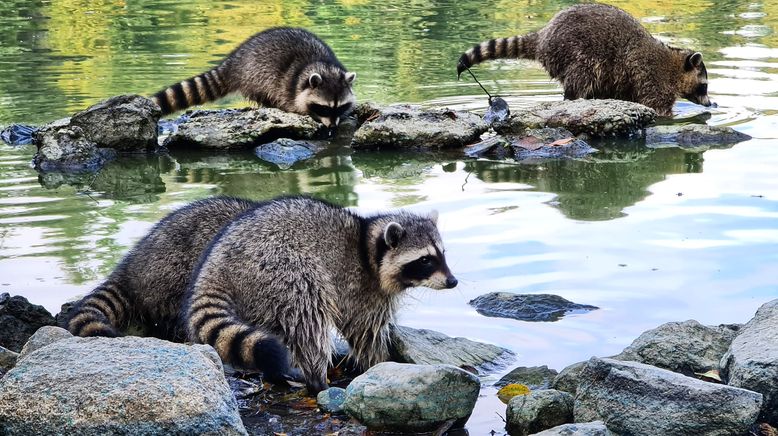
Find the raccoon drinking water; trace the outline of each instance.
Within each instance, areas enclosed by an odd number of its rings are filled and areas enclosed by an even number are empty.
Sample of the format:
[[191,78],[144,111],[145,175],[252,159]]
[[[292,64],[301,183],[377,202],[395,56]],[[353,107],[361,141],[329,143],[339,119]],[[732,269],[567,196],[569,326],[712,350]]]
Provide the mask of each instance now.
[[707,72],[700,53],[668,46],[651,36],[641,24],[626,12],[613,6],[598,4],[582,4],[570,7],[556,14],[547,25],[538,31],[522,36],[489,40],[476,45],[461,56],[457,68],[458,75],[471,66],[487,60],[502,58],[520,58],[538,60],[553,78],[558,79],[564,90],[564,99],[614,98],[641,103],[656,110],[659,115],[671,117],[673,105],[678,96],[705,106],[711,105],[707,92]]
[[357,74],[348,71],[338,60],[331,48],[311,32],[297,28],[273,28],[256,34],[243,43],[229,55],[214,69],[171,86],[155,94],[152,98],[160,107],[164,115],[195,105],[215,100],[234,92],[239,92],[245,97],[262,105],[309,116],[329,127],[337,126],[341,117],[351,110],[356,101],[351,86]]
[[[351,347],[351,357],[363,370],[389,358],[388,330],[404,290],[420,285],[436,289],[455,288],[457,281],[446,264],[443,245],[436,226],[437,215],[426,216],[402,211],[366,216],[308,197],[289,197],[261,203],[225,198],[203,200],[166,217],[141,241],[103,285],[83,299],[67,324],[70,331],[81,336],[113,336],[132,319],[147,324],[174,325],[177,320],[192,341],[211,344],[225,362],[247,369],[261,369],[270,380],[283,378],[290,373],[288,357],[301,371],[311,394],[326,388],[326,372],[332,353],[331,329],[336,328]],[[162,332],[179,332],[169,327]]]

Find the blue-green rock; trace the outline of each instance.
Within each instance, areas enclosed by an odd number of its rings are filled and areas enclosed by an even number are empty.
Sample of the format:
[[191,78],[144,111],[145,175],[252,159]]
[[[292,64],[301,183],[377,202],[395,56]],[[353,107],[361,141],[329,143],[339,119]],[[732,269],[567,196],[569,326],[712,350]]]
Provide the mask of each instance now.
[[320,392],[317,396],[317,404],[322,411],[326,413],[339,413],[343,412],[343,407],[346,397],[346,392],[344,388],[333,387]]

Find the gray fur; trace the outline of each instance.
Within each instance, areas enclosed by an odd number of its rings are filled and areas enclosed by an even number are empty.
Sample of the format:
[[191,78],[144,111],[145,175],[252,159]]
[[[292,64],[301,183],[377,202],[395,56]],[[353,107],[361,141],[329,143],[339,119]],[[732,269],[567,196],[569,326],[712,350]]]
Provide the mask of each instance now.
[[[311,116],[329,127],[337,125],[340,117],[352,109],[355,99],[351,86],[356,74],[348,72],[338,60],[331,48],[311,32],[297,28],[271,28],[249,38],[224,59],[219,66],[208,72],[162,90],[153,96],[165,114],[207,101],[214,100],[233,92],[239,92],[245,97],[262,105]],[[313,105],[328,107],[323,113]]]
[[[388,358],[388,324],[392,321],[402,292],[409,287],[422,285],[440,289],[457,285],[442,254],[442,242],[432,218],[401,212],[364,218],[339,207],[304,197],[279,199],[260,206],[231,223],[214,242],[198,270],[191,288],[187,316],[191,341],[212,343],[224,360],[242,366],[253,359],[248,355],[252,340],[236,341],[233,336],[238,333],[247,336],[260,332],[259,336],[276,335],[289,348],[293,361],[302,371],[310,392],[326,389],[326,371],[332,354],[331,329],[336,328],[351,345],[353,358],[363,370]],[[417,271],[414,277],[408,276],[407,264],[430,252],[439,260],[434,270]],[[387,226],[391,226],[396,245],[387,247],[384,237]],[[235,347],[243,347],[243,362],[234,362]]]
[[707,106],[711,105],[707,92],[707,72],[701,54],[689,50],[670,47],[655,38],[636,20],[626,12],[613,6],[600,4],[579,4],[558,12],[542,30],[525,35],[486,41],[473,47],[461,56],[457,67],[458,75],[468,67],[487,60],[501,58],[525,58],[539,61],[553,78],[559,80],[564,89],[564,99],[591,98],[613,98],[637,102],[653,108],[662,116],[671,116],[673,103],[679,97]]

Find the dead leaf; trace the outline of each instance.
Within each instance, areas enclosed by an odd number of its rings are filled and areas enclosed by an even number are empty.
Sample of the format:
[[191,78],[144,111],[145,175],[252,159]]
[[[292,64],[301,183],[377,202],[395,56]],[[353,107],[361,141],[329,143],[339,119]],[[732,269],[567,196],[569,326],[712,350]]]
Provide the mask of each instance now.
[[519,139],[515,144],[516,146],[532,151],[537,150],[541,148],[545,145],[542,140],[531,136],[527,136],[529,137],[524,137]]
[[571,142],[575,140],[575,138],[564,138],[566,139],[561,139],[554,141],[547,145],[552,146],[559,146],[568,144]]
[[507,404],[514,397],[520,395],[527,395],[532,391],[526,385],[520,384],[508,384],[499,390],[497,393],[498,398],[504,403]]
[[713,369],[703,373],[695,373],[695,375],[702,379],[706,381],[714,381],[719,383],[723,383],[718,370]]
[[380,112],[378,110],[374,110],[365,120],[365,122],[371,121],[376,119],[380,116]]

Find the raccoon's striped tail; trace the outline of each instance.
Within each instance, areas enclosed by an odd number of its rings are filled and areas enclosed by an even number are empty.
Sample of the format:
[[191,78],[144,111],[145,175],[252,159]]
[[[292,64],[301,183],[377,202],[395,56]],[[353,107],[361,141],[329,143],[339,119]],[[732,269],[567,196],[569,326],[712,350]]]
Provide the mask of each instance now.
[[126,322],[130,308],[129,302],[117,285],[106,281],[85,297],[73,308],[66,324],[67,329],[75,336],[99,336],[114,337],[121,336],[117,328]]
[[222,69],[218,67],[209,71],[172,85],[158,92],[150,98],[162,108],[162,115],[166,115],[192,106],[216,100],[228,94],[230,91],[225,80]]
[[245,322],[238,317],[234,310],[235,304],[231,297],[223,293],[198,293],[192,297],[186,310],[186,323],[190,340],[213,346],[223,361],[245,369],[258,369],[262,371],[265,378],[271,381],[281,381],[290,378],[289,356],[286,348],[277,337]]
[[506,58],[515,58],[536,59],[536,49],[538,37],[538,33],[534,32],[523,36],[515,36],[507,38],[499,38],[486,41],[474,46],[461,55],[457,67],[457,76],[459,77],[463,71],[472,66],[488,60]]

